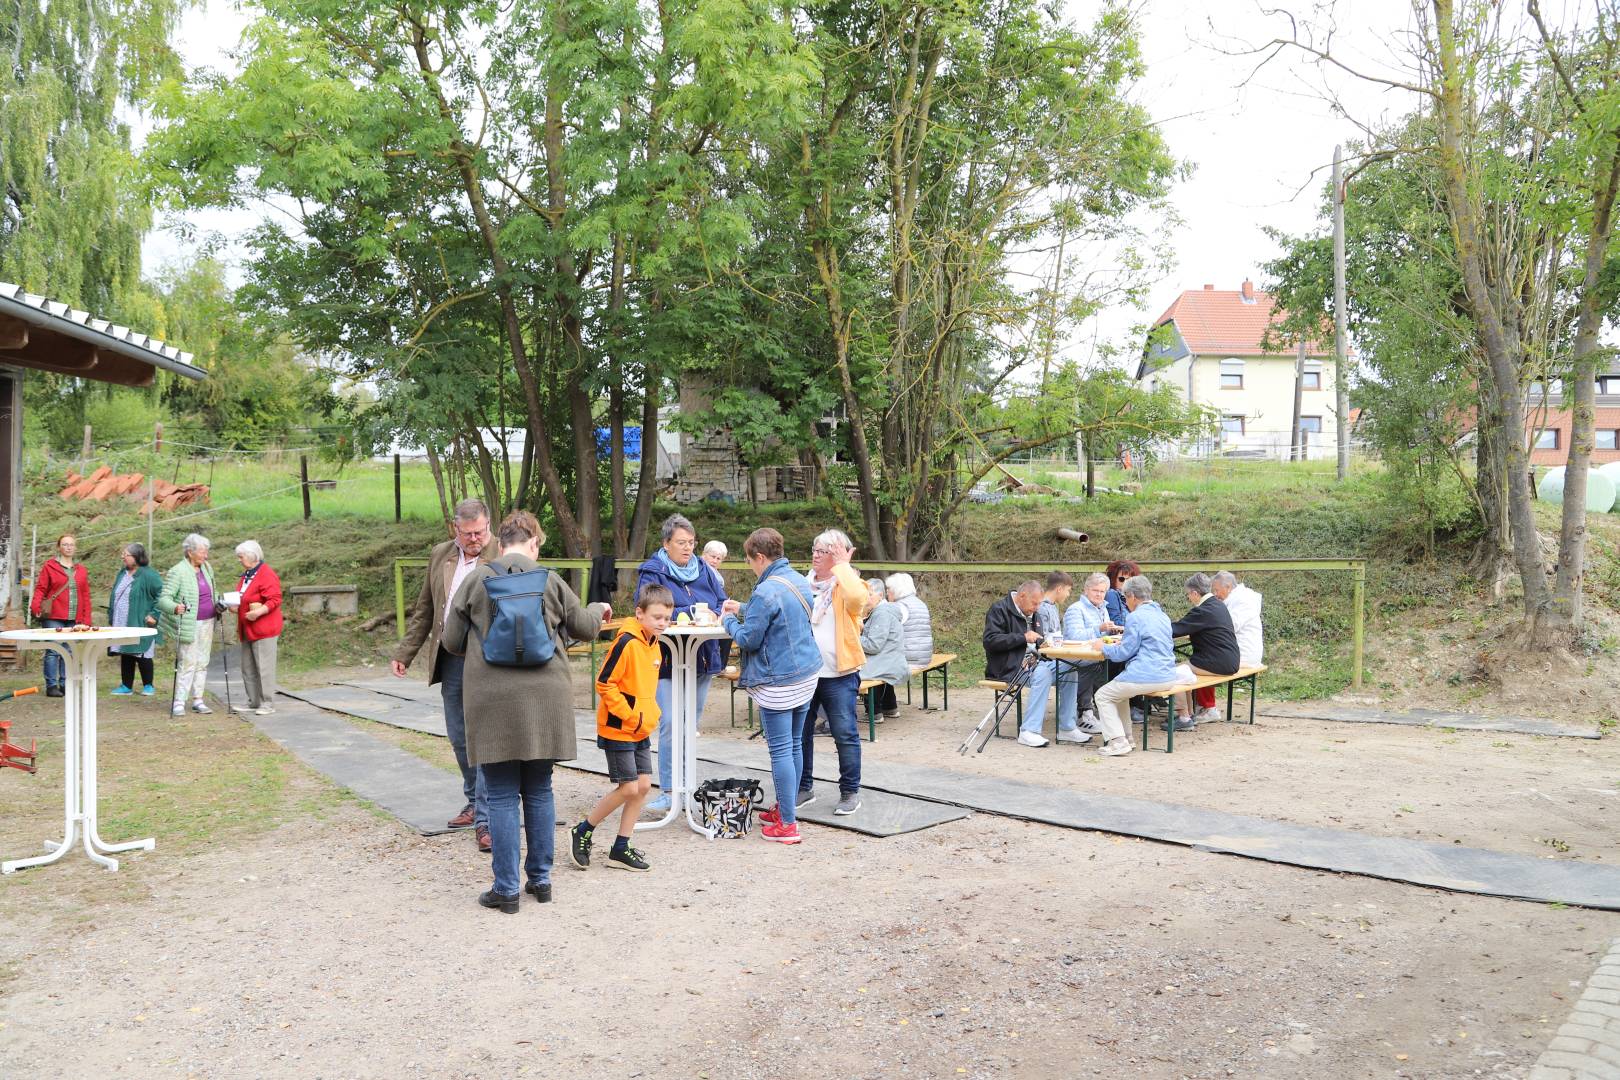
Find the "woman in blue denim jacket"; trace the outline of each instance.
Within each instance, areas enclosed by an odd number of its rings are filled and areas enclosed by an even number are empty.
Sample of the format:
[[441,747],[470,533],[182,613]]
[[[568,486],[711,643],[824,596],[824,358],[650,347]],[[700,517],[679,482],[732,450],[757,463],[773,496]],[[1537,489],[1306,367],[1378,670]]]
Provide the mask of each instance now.
[[[638,568],[637,595],[651,584],[669,588],[674,598],[673,621],[681,615],[694,616],[696,604],[704,602],[717,617],[727,596],[718,571],[696,555],[696,530],[685,516],[675,513],[662,522],[662,546]],[[725,667],[721,640],[710,640],[699,645],[696,660],[696,715],[701,720],[713,675]],[[661,814],[669,810],[672,767],[672,724],[660,723],[657,733],[659,796],[646,805],[645,810]],[[665,643],[656,696],[661,716],[671,716],[669,651]]]
[[800,843],[795,802],[803,760],[801,744],[807,710],[816,691],[822,658],[809,621],[814,601],[808,581],[785,560],[783,537],[775,529],[761,528],[750,534],[744,545],[745,558],[758,579],[746,607],[733,600],[725,600],[723,624],[743,656],[738,683],[760,707],[761,723],[769,752],[777,807],[762,814],[762,835],[767,839],[790,844]]

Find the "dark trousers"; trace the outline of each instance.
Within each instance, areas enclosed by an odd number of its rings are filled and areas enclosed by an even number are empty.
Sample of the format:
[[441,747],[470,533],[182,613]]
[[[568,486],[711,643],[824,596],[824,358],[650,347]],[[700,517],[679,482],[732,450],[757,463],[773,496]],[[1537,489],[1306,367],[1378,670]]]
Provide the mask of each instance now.
[[143,687],[154,685],[154,662],[152,657],[124,655],[120,654],[121,681],[123,686],[132,689],[134,677],[138,668],[141,678]]
[[887,715],[898,711],[898,703],[895,686],[885,683],[876,690],[876,701],[878,712]]

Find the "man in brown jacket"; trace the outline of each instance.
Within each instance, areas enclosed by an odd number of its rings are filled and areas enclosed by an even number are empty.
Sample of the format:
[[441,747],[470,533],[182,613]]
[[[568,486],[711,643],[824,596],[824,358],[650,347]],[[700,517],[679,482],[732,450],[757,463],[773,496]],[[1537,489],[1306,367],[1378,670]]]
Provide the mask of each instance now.
[[450,539],[433,547],[426,577],[409,617],[404,638],[397,647],[390,667],[395,677],[406,677],[408,668],[425,645],[428,658],[428,683],[440,685],[446,728],[462,778],[466,806],[446,824],[451,828],[473,827],[480,850],[489,851],[488,809],[484,781],[467,755],[463,694],[464,658],[443,648],[441,643],[446,617],[457,589],[477,567],[489,561],[490,524],[488,508],[480,499],[465,499],[455,506]]

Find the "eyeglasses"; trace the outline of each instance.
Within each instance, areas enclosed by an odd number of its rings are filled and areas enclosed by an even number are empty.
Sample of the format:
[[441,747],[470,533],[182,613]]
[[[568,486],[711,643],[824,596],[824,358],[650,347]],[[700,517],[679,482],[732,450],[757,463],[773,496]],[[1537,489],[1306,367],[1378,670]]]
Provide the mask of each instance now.
[[837,549],[823,546],[817,546],[812,549],[812,556],[829,556],[837,554]]
[[691,548],[695,548],[695,538],[688,538],[684,539],[678,538],[673,538],[668,542],[676,547]]

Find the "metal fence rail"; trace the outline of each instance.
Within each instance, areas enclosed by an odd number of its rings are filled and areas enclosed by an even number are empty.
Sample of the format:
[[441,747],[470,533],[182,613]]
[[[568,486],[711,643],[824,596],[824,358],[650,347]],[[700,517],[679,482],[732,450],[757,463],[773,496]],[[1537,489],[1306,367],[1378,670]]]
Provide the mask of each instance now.
[[[1209,570],[1211,566],[1237,571],[1340,572],[1353,575],[1352,660],[1353,664],[1352,687],[1362,688],[1366,573],[1365,559],[1298,559],[1294,560],[1205,560],[1197,562],[1139,562],[1142,572],[1190,573]],[[859,560],[859,568],[887,573],[936,574],[942,573],[1040,576],[1055,568],[1051,563],[878,562]],[[407,607],[405,587],[405,569],[429,565],[427,558],[395,558],[394,565],[397,636],[404,637]],[[547,559],[543,565],[554,569],[579,571],[582,575],[580,593],[588,591],[591,559]],[[1104,570],[1104,563],[1075,562],[1060,568],[1081,573]],[[615,570],[637,570],[643,559],[616,559]],[[723,563],[722,570],[748,571],[747,563],[734,561]]]

